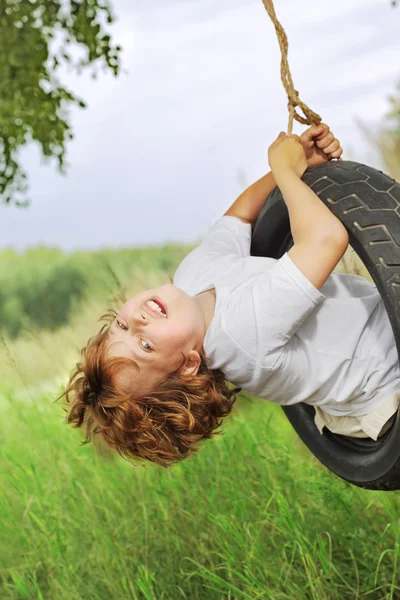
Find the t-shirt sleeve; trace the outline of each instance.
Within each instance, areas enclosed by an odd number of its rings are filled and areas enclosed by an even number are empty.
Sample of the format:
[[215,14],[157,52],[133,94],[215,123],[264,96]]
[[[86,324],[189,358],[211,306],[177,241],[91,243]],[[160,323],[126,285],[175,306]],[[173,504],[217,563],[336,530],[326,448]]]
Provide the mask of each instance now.
[[179,287],[184,287],[188,286],[193,287],[193,284],[217,258],[222,269],[224,257],[244,257],[250,255],[251,235],[251,225],[246,223],[235,217],[230,215],[225,215],[217,220],[200,244],[183,259],[175,273],[173,283]]
[[284,346],[314,309],[325,297],[307,278],[298,268],[286,253],[269,268],[254,279],[251,290],[256,331],[258,339],[264,350],[272,352]]
[[234,254],[241,257],[250,255],[251,235],[251,225],[242,221],[236,217],[229,215],[225,215],[216,221],[209,232],[202,241],[201,246],[204,251],[216,251],[221,254]]

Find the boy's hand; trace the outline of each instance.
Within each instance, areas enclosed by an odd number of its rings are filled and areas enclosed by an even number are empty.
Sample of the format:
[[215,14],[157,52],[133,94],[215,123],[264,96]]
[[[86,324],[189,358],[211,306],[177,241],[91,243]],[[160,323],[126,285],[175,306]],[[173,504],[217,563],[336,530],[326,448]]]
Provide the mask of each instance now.
[[330,131],[328,125],[322,123],[319,125],[313,125],[301,134],[300,140],[305,152],[308,167],[312,167],[327,162],[333,158],[339,158],[343,151],[339,142]]
[[268,158],[270,167],[274,176],[275,180],[279,179],[279,176],[288,172],[294,172],[300,179],[308,166],[305,152],[299,136],[295,135],[288,136],[282,131],[278,137],[269,148],[268,153]]

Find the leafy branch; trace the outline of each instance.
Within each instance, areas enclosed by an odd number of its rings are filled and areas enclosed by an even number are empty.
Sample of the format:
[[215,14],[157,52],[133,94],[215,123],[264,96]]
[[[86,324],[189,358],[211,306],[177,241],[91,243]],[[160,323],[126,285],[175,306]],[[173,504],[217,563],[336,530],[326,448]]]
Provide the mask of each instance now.
[[2,83],[0,90],[0,200],[5,203],[13,203],[26,206],[27,176],[18,161],[18,150],[30,141],[38,142],[45,157],[56,160],[58,170],[63,173],[65,166],[66,143],[73,138],[68,111],[73,105],[85,108],[85,102],[62,84],[58,76],[59,67],[67,64],[78,73],[89,67],[94,77],[101,67],[117,76],[120,70],[120,46],[112,44],[111,37],[105,28],[115,21],[108,0],[1,0],[0,5],[0,68]]

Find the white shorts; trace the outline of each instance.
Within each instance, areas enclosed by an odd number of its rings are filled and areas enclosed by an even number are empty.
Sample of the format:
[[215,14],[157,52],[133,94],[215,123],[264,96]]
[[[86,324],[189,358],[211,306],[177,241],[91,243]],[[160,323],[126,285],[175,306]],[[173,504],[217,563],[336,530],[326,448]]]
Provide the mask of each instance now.
[[378,437],[384,433],[391,425],[394,420],[400,404],[400,391],[382,402],[377,409],[371,413],[362,417],[348,416],[334,416],[327,413],[319,407],[315,406],[315,413],[314,422],[322,435],[324,426],[333,433],[360,438],[371,438],[376,441]]

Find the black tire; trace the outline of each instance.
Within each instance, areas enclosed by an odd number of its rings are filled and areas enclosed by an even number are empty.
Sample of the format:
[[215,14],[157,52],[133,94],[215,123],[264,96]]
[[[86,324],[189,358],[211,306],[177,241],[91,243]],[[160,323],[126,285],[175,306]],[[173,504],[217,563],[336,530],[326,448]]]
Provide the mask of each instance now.
[[[400,184],[381,172],[365,165],[350,161],[333,161],[306,171],[302,178],[347,228],[351,245],[366,267],[383,299],[393,330],[398,352],[400,357]],[[324,427],[324,434],[320,434],[314,423],[314,408],[303,403],[283,408],[287,417],[302,440],[321,463],[341,478],[359,487],[376,490],[400,490],[400,410],[390,429],[376,441],[333,434]],[[293,245],[287,208],[277,187],[270,195],[260,213],[254,228],[251,247],[251,255],[279,258]]]

